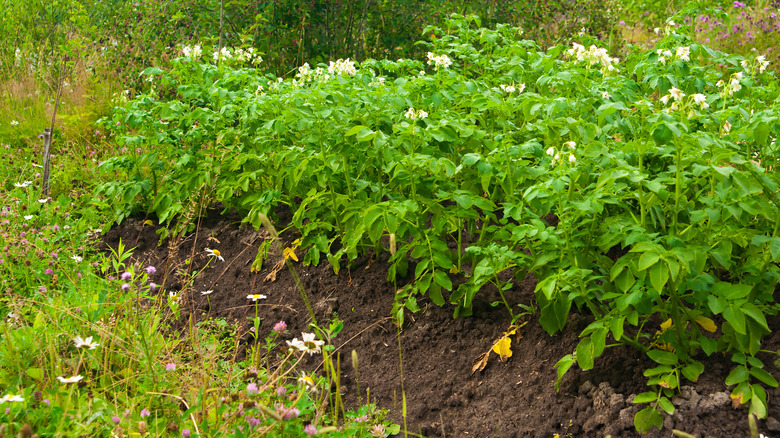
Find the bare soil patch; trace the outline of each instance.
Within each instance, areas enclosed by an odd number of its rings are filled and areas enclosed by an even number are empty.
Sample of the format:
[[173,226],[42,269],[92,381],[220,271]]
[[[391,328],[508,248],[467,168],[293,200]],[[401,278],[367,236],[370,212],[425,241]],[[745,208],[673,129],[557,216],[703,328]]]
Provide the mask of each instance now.
[[[422,298],[421,311],[409,317],[401,335],[409,430],[430,437],[551,437],[555,435],[581,437],[634,437],[633,415],[641,407],[630,403],[634,395],[649,390],[642,372],[654,364],[640,353],[628,347],[610,348],[597,360],[595,370],[584,372],[574,366],[564,378],[559,393],[554,389],[556,361],[576,348],[579,332],[591,321],[587,315],[573,314],[564,332],[550,337],[533,318],[512,342],[513,356],[504,364],[494,354],[484,371],[471,374],[473,359],[490,348],[493,341],[507,329],[510,319],[506,309],[489,304],[498,299],[497,291],[486,289],[475,298],[473,316],[453,319],[453,307],[441,308]],[[181,291],[182,311],[176,329],[185,331],[188,319],[221,318],[240,327],[239,357],[252,338],[247,317],[254,316],[254,305],[245,297],[256,292],[269,296],[261,305],[261,339],[279,319],[287,322],[291,338],[307,328],[310,318],[288,270],[279,270],[274,281],[264,281],[282,255],[273,253],[260,272],[251,272],[252,264],[267,233],[241,225],[239,216],[211,214],[199,223],[196,231],[178,241],[158,246],[157,226],[143,224],[143,218],[129,219],[106,233],[103,244],[116,248],[120,240],[128,247],[135,248],[133,257],[143,265],[152,264],[159,270],[152,279],[165,286],[166,291]],[[359,384],[363,398],[368,387],[372,401],[391,412],[392,418],[401,424],[401,389],[397,329],[389,317],[394,297],[394,286],[386,281],[387,255],[362,257],[336,275],[328,263],[306,267],[296,262],[296,267],[320,323],[337,314],[345,326],[334,343],[342,355],[343,388],[348,403],[357,404],[355,377],[349,358],[353,349],[359,356]],[[673,427],[698,437],[748,436],[747,406],[733,407],[724,380],[733,365],[726,356],[700,357],[707,370],[697,383],[688,383],[674,400],[678,411],[665,419],[665,431],[651,431],[646,437],[669,437]],[[766,436],[780,436],[780,391],[768,387],[769,418],[758,423]],[[511,302],[530,304],[536,281],[530,277],[515,283],[506,298]],[[776,351],[780,346],[780,318],[770,317],[769,322],[773,332],[763,348]],[[193,286],[186,287],[177,269],[200,271]],[[207,264],[206,247],[219,249],[226,261]],[[778,380],[780,373],[772,364],[774,357],[761,357]],[[209,302],[200,292],[213,289]],[[313,369],[317,364],[311,359],[308,365]]]

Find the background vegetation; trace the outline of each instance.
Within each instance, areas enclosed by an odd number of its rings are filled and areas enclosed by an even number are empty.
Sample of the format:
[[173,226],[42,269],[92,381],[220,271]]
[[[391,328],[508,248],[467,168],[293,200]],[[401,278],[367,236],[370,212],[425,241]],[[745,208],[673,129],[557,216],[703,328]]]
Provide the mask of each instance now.
[[[337,269],[362,251],[383,249],[382,236],[398,237],[389,279],[405,277],[408,255],[420,260],[393,311],[399,324],[421,297],[457,304],[457,315],[468,315],[472,296],[506,270],[521,278],[529,270],[540,279],[534,312],[551,334],[562,329],[569,311],[592,312],[597,320],[584,331],[578,351],[558,362],[560,375],[575,364],[586,370],[604,351],[607,337],[637,347],[659,363],[648,375],[651,389],[637,400],[649,404],[637,417],[637,429],[656,427],[677,385],[704,372],[694,354],[722,351],[733,353],[732,395],[758,416],[766,415],[765,385],[778,385],[758,358],[768,316],[778,312],[771,293],[778,280],[777,152],[777,5],[765,3],[566,1],[511,2],[333,1],[55,1],[30,3],[5,0],[0,11],[0,142],[6,152],[0,172],[0,280],[3,342],[0,346],[1,432],[107,436],[114,432],[247,436],[258,427],[285,434],[383,435],[398,429],[369,403],[353,412],[322,411],[322,397],[334,397],[329,378],[289,373],[302,355],[315,350],[332,371],[327,344],[339,331],[339,323],[313,328],[317,341],[280,357],[268,356],[284,326],[279,324],[244,364],[230,356],[231,326],[208,320],[180,339],[163,336],[179,301],[156,290],[154,267],[133,265],[125,251],[103,256],[92,249],[98,230],[137,212],[151,212],[161,223],[191,217],[201,199],[241,210],[256,227],[277,203],[293,207],[307,264],[328,260]],[[55,110],[52,193],[41,194],[42,130],[49,127]],[[478,239],[465,249],[459,237],[464,228]],[[452,291],[451,275],[467,275],[465,285]],[[556,228],[540,220],[550,212],[562,221]],[[457,240],[459,251],[448,250],[447,239]],[[722,336],[707,335],[716,323]],[[230,52],[212,59],[219,47]],[[517,306],[503,302],[515,317]]]

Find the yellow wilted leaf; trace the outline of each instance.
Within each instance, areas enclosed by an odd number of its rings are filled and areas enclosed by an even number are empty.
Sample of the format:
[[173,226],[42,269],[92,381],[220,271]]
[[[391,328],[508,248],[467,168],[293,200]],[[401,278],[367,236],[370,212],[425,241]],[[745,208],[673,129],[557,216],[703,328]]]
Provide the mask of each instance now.
[[695,318],[695,322],[701,326],[705,330],[712,333],[716,331],[717,327],[713,320],[709,318],[700,315]]
[[153,221],[148,219],[143,222],[144,225],[151,225],[149,226],[153,225]]
[[740,405],[745,403],[744,397],[745,397],[743,393],[739,393],[735,394],[731,394],[730,396],[732,403],[732,407],[735,409],[739,407]]
[[453,266],[449,271],[449,273],[454,274],[458,274],[459,272],[457,267],[455,266]]
[[668,319],[660,325],[661,332],[664,332],[670,328],[673,322],[671,318]]
[[512,355],[511,346],[511,339],[508,337],[502,337],[496,341],[492,348],[492,351],[499,355],[502,361],[502,362],[506,362]]
[[283,250],[283,255],[285,259],[291,259],[297,262],[298,262],[298,258],[293,249],[288,247]]

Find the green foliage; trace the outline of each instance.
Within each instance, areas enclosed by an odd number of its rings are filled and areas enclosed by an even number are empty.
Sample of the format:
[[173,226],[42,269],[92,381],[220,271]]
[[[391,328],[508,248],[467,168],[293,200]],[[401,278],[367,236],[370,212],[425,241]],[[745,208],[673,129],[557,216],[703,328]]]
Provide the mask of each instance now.
[[[754,359],[768,330],[765,315],[777,312],[771,293],[780,280],[777,239],[780,226],[777,167],[777,80],[770,71],[746,67],[762,60],[721,53],[671,30],[655,49],[632,48],[624,61],[611,57],[587,34],[569,49],[557,45],[544,52],[532,41],[518,39],[519,29],[500,25],[493,30],[480,27],[477,18],[455,16],[442,27],[428,27],[434,35],[426,61],[366,61],[358,66],[342,61],[316,67],[302,66],[293,80],[278,79],[252,69],[210,65],[188,57],[173,60],[171,70],[146,70],[154,85],[105,123],[119,128],[121,142],[142,152],[109,160],[102,167],[128,176],[102,186],[95,194],[116,199],[119,220],[139,208],[169,222],[192,196],[242,211],[251,224],[283,204],[293,212],[292,225],[300,231],[305,264],[327,260],[335,270],[369,250],[391,252],[389,279],[401,284],[393,314],[399,324],[425,294],[437,305],[454,304],[456,317],[470,314],[474,297],[489,282],[505,290],[497,275],[508,270],[519,280],[529,271],[539,279],[536,290],[541,325],[551,334],[563,329],[571,311],[588,311],[595,316],[574,353],[558,363],[560,378],[575,362],[583,369],[592,369],[611,339],[637,347],[660,365],[647,373],[655,403],[636,417],[641,431],[659,424],[656,410],[673,411],[670,399],[683,377],[694,381],[704,371],[696,353],[730,352],[738,363]],[[752,365],[738,382],[739,394],[759,417],[767,412],[759,383],[774,385],[759,365]],[[455,289],[452,276],[466,277]],[[464,232],[470,236],[468,248],[461,237]]]

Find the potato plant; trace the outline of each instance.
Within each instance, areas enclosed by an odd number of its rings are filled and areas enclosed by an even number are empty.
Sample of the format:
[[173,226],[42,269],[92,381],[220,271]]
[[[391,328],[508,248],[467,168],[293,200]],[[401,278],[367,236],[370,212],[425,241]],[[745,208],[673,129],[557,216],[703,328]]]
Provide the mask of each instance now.
[[[574,363],[587,371],[608,347],[628,343],[658,364],[645,372],[651,389],[634,401],[649,404],[634,418],[638,431],[662,426],[662,411],[673,413],[671,397],[684,380],[695,381],[705,370],[697,354],[728,353],[735,365],[725,383],[732,386],[732,396],[761,418],[767,415],[765,386],[778,386],[757,356],[768,329],[766,316],[778,313],[773,294],[780,278],[780,214],[777,81],[763,54],[731,55],[696,42],[668,25],[655,47],[628,46],[624,58],[613,57],[603,43],[583,32],[575,44],[541,49],[513,26],[480,27],[479,18],[453,15],[443,28],[428,28],[438,38],[418,43],[429,50],[425,60],[369,60],[359,64],[346,60],[301,67],[286,77],[259,74],[245,53],[227,50],[218,66],[205,46],[197,56],[191,47],[167,69],[149,68],[142,74],[149,80],[145,92],[101,122],[133,153],[106,160],[101,167],[122,177],[97,188],[97,197],[114,199],[118,222],[139,211],[153,214],[162,223],[171,224],[189,203],[209,203],[243,212],[246,221],[259,228],[261,214],[272,214],[279,205],[292,210],[292,225],[300,234],[305,264],[331,263],[335,271],[368,251],[392,253],[388,278],[400,287],[393,315],[399,325],[422,297],[438,305],[453,304],[456,318],[470,315],[473,299],[488,282],[507,289],[497,275],[508,270],[520,280],[530,271],[538,280],[536,295],[539,322],[550,335],[564,329],[570,311],[592,314],[595,321],[582,331],[579,346],[556,364],[561,378]],[[514,317],[518,303],[503,302]],[[466,280],[455,288],[452,281],[460,275]]]

